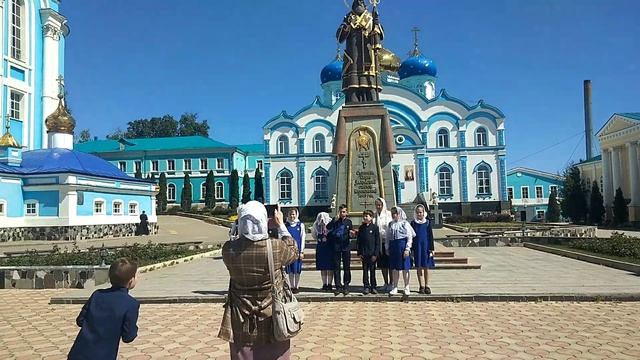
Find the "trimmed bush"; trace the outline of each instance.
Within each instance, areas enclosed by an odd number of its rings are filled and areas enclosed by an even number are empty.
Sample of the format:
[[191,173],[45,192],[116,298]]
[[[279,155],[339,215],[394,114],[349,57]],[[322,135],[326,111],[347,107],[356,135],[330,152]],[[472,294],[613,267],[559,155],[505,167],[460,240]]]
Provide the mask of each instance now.
[[569,246],[576,249],[584,250],[605,255],[609,255],[623,257],[629,257],[637,259],[640,259],[640,239],[635,237],[631,237],[620,233],[614,232],[610,238],[593,238],[577,239],[570,242]]
[[474,215],[466,216],[456,215],[450,216],[446,218],[446,222],[451,224],[466,223],[472,223],[489,222],[493,223],[500,222],[512,222],[511,215],[507,214],[493,214],[485,216]]

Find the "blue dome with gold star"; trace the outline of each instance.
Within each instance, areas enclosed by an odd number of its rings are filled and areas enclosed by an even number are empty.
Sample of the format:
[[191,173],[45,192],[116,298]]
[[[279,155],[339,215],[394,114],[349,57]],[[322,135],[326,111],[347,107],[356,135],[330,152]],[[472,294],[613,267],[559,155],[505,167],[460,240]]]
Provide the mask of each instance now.
[[322,70],[320,75],[322,84],[333,81],[338,81],[342,79],[342,75],[343,61],[338,57],[332,62],[325,66]]
[[422,54],[418,52],[414,52],[414,54],[403,62],[402,63],[398,72],[401,79],[409,78],[410,77],[420,75],[426,75],[435,77],[437,74],[437,67],[433,61]]

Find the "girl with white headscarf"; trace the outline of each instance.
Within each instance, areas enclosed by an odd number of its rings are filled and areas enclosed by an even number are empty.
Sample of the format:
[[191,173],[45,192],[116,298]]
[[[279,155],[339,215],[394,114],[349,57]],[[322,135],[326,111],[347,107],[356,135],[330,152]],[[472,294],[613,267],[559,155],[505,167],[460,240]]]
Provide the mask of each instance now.
[[320,270],[323,285],[322,290],[327,291],[332,291],[333,267],[333,250],[330,243],[329,245],[327,238],[328,231],[327,226],[331,220],[331,218],[329,214],[325,212],[321,212],[317,216],[312,228],[312,236],[316,242],[316,270]]
[[392,220],[391,212],[387,208],[384,198],[379,197],[375,201],[376,210],[373,223],[378,226],[380,234],[381,244],[380,248],[382,253],[378,256],[377,265],[381,270],[385,284],[384,287],[384,291],[387,292],[391,290],[389,283],[389,257],[386,248],[386,232],[389,224]]
[[406,214],[400,207],[395,207],[391,209],[393,221],[389,225],[386,235],[386,240],[387,250],[389,254],[389,265],[392,272],[392,288],[388,295],[394,295],[398,294],[399,271],[403,270],[404,290],[405,295],[410,295],[409,282],[410,275],[409,271],[411,267],[410,252],[412,245],[412,241],[416,234],[410,224],[406,220]]
[[277,341],[274,336],[272,316],[271,278],[267,253],[267,241],[271,242],[275,280],[274,287],[283,288],[286,280],[281,268],[299,259],[297,246],[284,224],[283,216],[279,209],[275,210],[274,220],[278,228],[278,239],[270,239],[268,233],[268,221],[266,208],[260,202],[251,201],[238,208],[238,238],[233,241],[227,241],[222,248],[223,261],[229,272],[230,279],[227,300],[218,337],[229,342],[231,359],[251,359],[255,358],[290,359],[290,341]]
[[292,286],[292,291],[295,295],[299,292],[298,288],[302,269],[302,261],[304,254],[306,235],[304,224],[300,222],[298,208],[294,208],[288,211],[288,217],[286,226],[288,231],[296,242],[299,250],[299,255],[298,259],[286,267],[286,271],[289,275],[290,282]]

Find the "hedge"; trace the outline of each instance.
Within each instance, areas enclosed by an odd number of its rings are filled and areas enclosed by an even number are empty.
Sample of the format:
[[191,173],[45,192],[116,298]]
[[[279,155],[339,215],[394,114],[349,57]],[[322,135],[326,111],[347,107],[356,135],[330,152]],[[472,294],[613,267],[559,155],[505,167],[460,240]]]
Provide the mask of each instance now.
[[490,215],[484,216],[474,215],[464,216],[458,215],[448,216],[444,222],[452,224],[463,223],[469,223],[492,222],[512,222],[512,217],[508,214],[494,214]]
[[640,259],[640,239],[635,237],[627,236],[620,233],[614,232],[610,238],[593,238],[577,239],[570,242],[569,246],[573,248],[579,249],[601,254],[622,257],[628,257],[638,259]]

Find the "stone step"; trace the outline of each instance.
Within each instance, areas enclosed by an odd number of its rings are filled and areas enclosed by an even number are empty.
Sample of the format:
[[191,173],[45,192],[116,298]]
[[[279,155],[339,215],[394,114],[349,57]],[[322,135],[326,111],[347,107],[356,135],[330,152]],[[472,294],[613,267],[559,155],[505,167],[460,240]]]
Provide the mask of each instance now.
[[[459,258],[451,257],[434,257],[436,264],[468,264],[468,258],[464,257]],[[302,260],[304,264],[315,264],[315,257],[311,257],[310,254],[305,253],[305,258]],[[360,258],[352,255],[351,259],[351,263],[360,262]]]
[[[438,264],[436,260],[436,265],[434,270],[460,270],[477,269],[481,269],[481,264],[467,264],[469,263],[461,264]],[[315,263],[303,263],[303,268],[302,266],[303,271],[316,271],[315,267]],[[360,262],[352,262],[350,267],[352,271],[357,270],[362,270],[362,266]]]
[[[437,258],[453,258],[456,256],[455,255],[454,251],[442,251],[436,250],[434,253],[434,257]],[[305,243],[305,247],[304,254],[305,252],[305,257],[315,258],[315,252],[316,254],[315,248],[307,248]],[[351,252],[351,257],[354,258],[358,258],[357,253],[357,251],[353,250]]]

